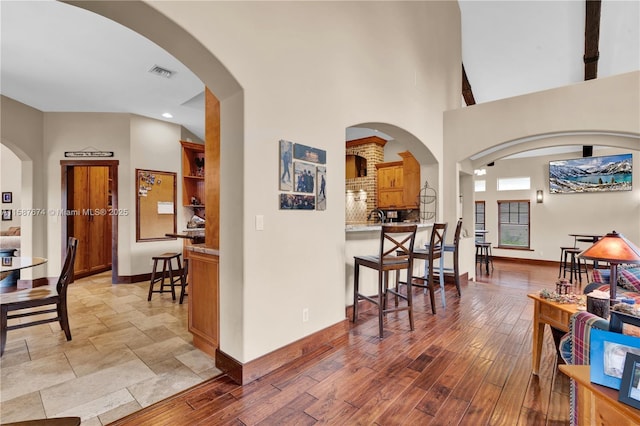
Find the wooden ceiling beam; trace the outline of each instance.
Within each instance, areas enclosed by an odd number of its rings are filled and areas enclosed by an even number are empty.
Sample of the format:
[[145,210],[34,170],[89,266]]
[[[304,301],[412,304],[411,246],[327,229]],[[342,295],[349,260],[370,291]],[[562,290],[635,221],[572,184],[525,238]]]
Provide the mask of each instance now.
[[476,101],[475,101],[471,86],[468,80],[466,72],[463,63],[462,66],[462,94],[464,99],[467,106],[475,105]]
[[599,55],[599,38],[601,7],[601,0],[586,0],[585,29],[585,46],[583,59],[585,65],[584,80],[597,79],[597,74]]

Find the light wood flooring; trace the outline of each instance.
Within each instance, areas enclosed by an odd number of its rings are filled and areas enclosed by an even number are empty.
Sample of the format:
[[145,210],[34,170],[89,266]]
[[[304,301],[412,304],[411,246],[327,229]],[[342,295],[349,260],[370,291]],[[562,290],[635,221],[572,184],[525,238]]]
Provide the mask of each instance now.
[[557,370],[555,348],[548,327],[545,334],[540,376],[531,375],[531,356],[533,303],[526,295],[544,288],[555,289],[557,267],[495,260],[494,271],[462,286],[462,297],[458,298],[454,286],[446,286],[447,307],[443,310],[436,292],[438,313],[431,315],[428,297],[421,294],[415,299],[415,330],[410,332],[406,312],[390,314],[385,319],[385,339],[378,339],[377,318],[372,311],[363,313],[347,335],[327,343],[316,351],[245,386],[238,386],[223,375],[117,421],[115,425],[295,425],[331,424],[348,425],[569,425],[569,380]]

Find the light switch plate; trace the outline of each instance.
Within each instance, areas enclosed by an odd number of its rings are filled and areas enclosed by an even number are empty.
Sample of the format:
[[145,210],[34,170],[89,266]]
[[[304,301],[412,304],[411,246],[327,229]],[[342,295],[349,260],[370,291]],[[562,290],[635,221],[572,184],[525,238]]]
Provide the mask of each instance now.
[[262,215],[256,215],[255,220],[255,226],[256,230],[260,231],[264,230],[264,216]]

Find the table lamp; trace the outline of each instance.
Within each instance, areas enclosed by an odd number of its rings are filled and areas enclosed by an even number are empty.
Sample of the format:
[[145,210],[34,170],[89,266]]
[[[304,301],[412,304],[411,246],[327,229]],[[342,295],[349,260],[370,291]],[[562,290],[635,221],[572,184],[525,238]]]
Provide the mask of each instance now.
[[640,264],[640,249],[620,234],[613,230],[600,239],[590,247],[580,253],[579,257],[590,260],[605,261],[610,263],[610,299],[613,300],[616,298],[617,272],[617,266],[620,264]]

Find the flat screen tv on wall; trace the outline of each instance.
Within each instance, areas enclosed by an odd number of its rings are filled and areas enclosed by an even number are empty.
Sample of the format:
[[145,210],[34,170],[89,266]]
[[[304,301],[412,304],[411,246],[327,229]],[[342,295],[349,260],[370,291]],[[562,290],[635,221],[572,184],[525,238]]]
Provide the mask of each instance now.
[[580,193],[614,191],[630,191],[632,187],[632,154],[580,158],[564,160],[550,161],[549,166],[549,183],[550,193]]

